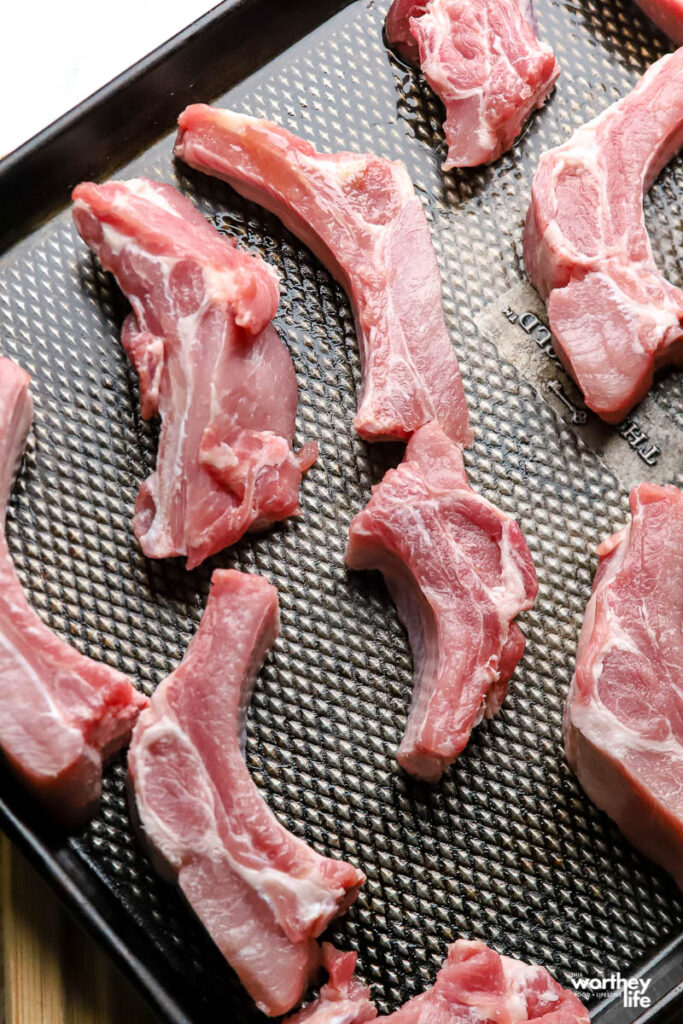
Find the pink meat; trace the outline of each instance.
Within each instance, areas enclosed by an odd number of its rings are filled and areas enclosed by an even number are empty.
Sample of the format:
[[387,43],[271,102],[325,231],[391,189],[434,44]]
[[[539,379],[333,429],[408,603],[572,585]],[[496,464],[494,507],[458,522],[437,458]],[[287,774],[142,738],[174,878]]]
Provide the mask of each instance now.
[[578,646],[576,670],[565,709],[564,730],[567,759],[589,797],[611,817],[634,845],[669,871],[683,890],[683,494],[676,488],[641,484],[630,493],[631,523],[598,547],[599,563]]
[[80,235],[97,254],[103,267],[112,272],[133,306],[122,330],[122,343],[139,376],[143,418],[159,414],[162,422],[156,471],[141,485],[132,525],[145,555],[154,559],[186,554],[188,569],[241,538],[246,531],[262,529],[299,511],[298,493],[301,476],[318,455],[316,445],[306,445],[296,456],[291,448],[297,405],[296,378],[289,354],[270,323],[278,305],[279,287],[275,273],[258,256],[238,251],[229,239],[215,231],[187,199],[169,186],[141,180],[79,185],[74,192],[74,218]]
[[581,388],[588,406],[608,422],[618,422],[647,394],[657,366],[683,362],[683,291],[670,284],[656,268],[644,221],[643,195],[683,142],[683,48],[653,65],[630,94],[573,134],[565,144],[543,155],[534,179],[524,235],[524,257],[528,275],[548,305],[548,314],[558,354]]
[[396,758],[406,771],[435,782],[466,745],[475,723],[497,712],[507,692],[507,684],[524,649],[524,637],[512,619],[534,603],[538,587],[532,559],[518,524],[470,488],[460,450],[434,423],[421,428],[410,441],[402,465],[386,474],[366,506],[351,522],[345,563],[352,569],[380,569],[409,634],[415,666],[414,693],[406,730]]
[[141,716],[130,743],[129,764],[137,818],[158,869],[178,882],[184,895],[261,1010],[272,1015],[285,1013],[300,1001],[321,960],[317,939],[330,922],[354,901],[365,876],[348,863],[323,857],[285,829],[270,810],[251,779],[244,758],[244,722],[257,672],[279,629],[277,590],[260,576],[216,569],[202,622],[180,666],[155,691],[149,709]]
[[[411,30],[410,21],[421,17],[429,6],[430,0],[394,0],[388,11],[385,24],[385,31],[387,43],[412,65],[419,66],[420,62],[420,53],[416,38]],[[520,12],[533,32],[537,36],[537,23],[532,0],[516,0]]]
[[589,1024],[589,1013],[574,994],[561,988],[544,967],[524,963],[498,954],[479,941],[459,940],[449,947],[447,960],[438,973],[434,987],[411,1000],[395,1013],[379,1018],[391,1024],[538,1024]]
[[355,313],[362,368],[361,394],[354,426],[365,440],[405,440],[423,424],[437,418],[448,435],[465,445],[471,441],[466,403],[457,360],[443,319],[440,276],[424,212],[404,166],[372,155],[343,152],[329,155],[317,153],[311,145],[276,125],[230,111],[195,104],[181,113],[175,155],[197,169],[227,181],[241,194],[273,211],[323,262],[347,291]]
[[0,747],[13,770],[32,793],[58,821],[70,828],[80,825],[95,811],[100,797],[103,760],[125,745],[139,711],[147,705],[147,698],[138,693],[125,675],[84,656],[53,633],[29,606],[14,568],[5,537],[7,507],[14,476],[22,456],[33,416],[29,374],[4,357],[0,361]]
[[678,45],[683,45],[683,0],[636,0],[636,2],[648,17],[666,34]]
[[411,29],[411,19],[416,19],[422,16],[429,5],[429,0],[394,0],[389,9],[385,23],[385,34],[388,45],[407,61],[418,68],[420,63],[420,54],[417,41]]
[[[459,940],[449,947],[447,960],[438,973],[434,987],[409,1001],[395,1013],[376,1019],[394,1024],[539,1024],[589,1024],[589,1013],[574,994],[562,988],[543,967],[524,963],[498,954],[479,941]],[[330,984],[324,987],[318,1000],[299,1015],[291,1019],[292,1024],[305,1021],[311,1024],[358,1024],[371,1019],[374,1008],[361,984],[352,977],[356,955],[333,952],[337,959],[328,966],[331,974]],[[350,991],[358,994],[356,1009],[345,995]],[[343,1013],[334,1014],[334,1005],[343,1006]],[[341,1003],[332,1002],[329,991],[340,999]]]
[[427,81],[446,108],[445,134],[448,152],[443,168],[476,166],[492,162],[512,146],[533,111],[543,105],[559,74],[559,68],[551,48],[535,39],[531,4],[514,0],[395,0],[386,21],[387,41],[408,60],[419,65]]
[[357,956],[354,952],[341,952],[329,943],[323,943],[322,948],[323,965],[329,974],[329,982],[322,987],[318,998],[303,1010],[288,1018],[283,1024],[363,1024],[377,1017],[377,1010],[370,998],[370,988],[357,980],[354,974]]

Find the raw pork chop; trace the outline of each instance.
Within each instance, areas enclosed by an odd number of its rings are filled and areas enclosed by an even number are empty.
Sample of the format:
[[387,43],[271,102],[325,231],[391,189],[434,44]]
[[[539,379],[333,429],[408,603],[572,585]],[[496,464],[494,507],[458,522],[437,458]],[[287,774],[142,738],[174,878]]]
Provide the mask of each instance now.
[[567,758],[589,797],[613,818],[632,844],[666,868],[683,889],[683,494],[676,488],[641,484],[630,493],[631,523],[597,548],[600,560],[579,643],[576,670],[565,709],[564,729]]
[[[589,1024],[589,1013],[574,994],[562,988],[543,967],[524,963],[498,954],[479,941],[459,940],[449,947],[447,960],[438,973],[433,987],[408,1002],[395,1013],[376,1019],[394,1024],[539,1024]],[[321,992],[319,1000],[290,1021],[294,1024],[358,1024],[373,1019],[366,989],[352,977],[355,955],[335,952],[336,957],[329,966],[331,981]],[[335,1004],[330,997],[338,988],[341,1004]],[[333,1012],[334,1005],[343,1005],[345,1011],[336,1016]],[[357,1000],[355,1014],[353,1004],[354,995]]]
[[355,313],[363,376],[360,399],[354,426],[365,440],[406,440],[423,424],[437,418],[448,435],[462,444],[470,443],[467,408],[457,360],[443,319],[440,276],[424,212],[404,165],[371,155],[343,152],[329,155],[317,153],[311,145],[274,124],[225,110],[195,104],[181,114],[175,154],[198,170],[226,180],[240,193],[273,211],[321,260],[347,291]]
[[374,491],[368,505],[352,520],[345,562],[351,569],[380,569],[408,632],[415,662],[414,694],[406,730],[396,758],[406,771],[435,782],[466,745],[472,728],[485,715],[490,718],[500,707],[506,695],[508,682],[524,650],[524,638],[513,618],[533,605],[537,591],[536,573],[525,540],[517,523],[469,487],[460,449],[433,423],[416,432],[398,469],[389,471]]
[[[416,66],[420,66],[420,53],[417,40],[411,29],[410,20],[422,17],[430,4],[430,0],[394,0],[387,14],[385,25],[385,31],[387,42],[391,48],[397,51],[405,60]],[[532,0],[518,0],[517,5],[523,17],[536,36],[537,34],[537,23]]]
[[542,1021],[548,1024],[589,1024],[589,1013],[574,994],[561,988],[545,968],[500,955],[480,941],[459,940],[449,947],[447,960],[438,973],[435,985],[429,990],[411,1000],[396,1012],[380,1019],[393,1024],[509,1024],[527,1024]]
[[386,21],[387,42],[410,62],[419,65],[427,81],[446,108],[445,135],[448,151],[443,170],[491,163],[512,146],[533,111],[543,105],[559,74],[559,67],[550,48],[536,39],[530,17],[530,4],[513,0],[394,0]]
[[318,999],[303,1010],[288,1018],[283,1024],[354,1024],[363,1024],[377,1017],[377,1010],[370,998],[370,988],[357,980],[354,973],[358,954],[351,952],[341,952],[329,943],[323,943],[322,948],[323,964],[329,975],[329,981],[321,989]]
[[665,33],[675,42],[679,45],[683,45],[683,0],[636,0],[636,2],[648,17]]
[[185,896],[259,1007],[269,1015],[284,1013],[300,1001],[321,960],[316,937],[353,902],[365,876],[348,863],[322,857],[278,823],[251,779],[244,758],[245,717],[258,668],[279,630],[277,591],[263,577],[216,569],[202,622],[180,666],[159,686],[134,732],[128,759],[137,815],[159,871],[177,880]]
[[297,405],[297,385],[290,357],[270,322],[278,305],[279,287],[275,273],[257,256],[236,250],[232,242],[212,228],[190,202],[170,186],[139,180],[79,185],[74,192],[74,218],[80,234],[98,256],[104,268],[112,272],[134,308],[123,325],[122,342],[140,378],[142,417],[160,414],[162,422],[156,471],[141,485],[132,525],[145,555],[154,559],[186,554],[188,569],[237,540],[248,530],[258,530],[298,512],[298,491],[302,473],[316,460],[317,448],[308,444],[295,456],[291,448]]
[[85,657],[53,633],[29,606],[14,568],[5,537],[5,521],[10,491],[25,445],[32,418],[29,374],[4,357],[0,362],[0,747],[12,768],[37,799],[62,823],[70,828],[82,824],[96,808],[100,796],[102,762],[126,743],[137,714],[148,702],[122,673]]
[[648,392],[657,366],[683,361],[683,291],[672,286],[657,270],[645,226],[642,197],[683,142],[683,48],[653,64],[632,92],[579,130],[565,144],[543,155],[534,179],[524,235],[524,256],[527,273],[547,304],[556,351],[584,394],[587,405],[608,422],[618,422]]

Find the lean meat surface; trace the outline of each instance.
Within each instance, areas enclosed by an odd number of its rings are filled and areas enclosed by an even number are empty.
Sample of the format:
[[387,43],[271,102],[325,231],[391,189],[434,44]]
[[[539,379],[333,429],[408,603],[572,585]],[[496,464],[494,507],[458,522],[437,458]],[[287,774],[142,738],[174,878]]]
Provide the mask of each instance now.
[[470,488],[460,450],[434,423],[420,429],[410,441],[402,465],[386,474],[366,506],[351,522],[345,563],[352,569],[380,569],[409,634],[415,666],[414,693],[406,731],[396,757],[405,770],[429,781],[436,781],[466,745],[473,727],[483,715],[491,717],[502,705],[512,673],[524,650],[524,637],[513,619],[534,603],[538,587],[534,567],[524,538],[516,522]]
[[446,108],[445,135],[448,151],[443,168],[470,167],[492,162],[512,146],[533,111],[543,105],[559,74],[559,67],[550,48],[536,39],[532,4],[514,0],[395,0],[387,15],[386,34],[388,43],[410,62],[419,65],[427,81]]
[[270,810],[251,779],[244,757],[245,718],[258,668],[279,630],[277,590],[260,576],[216,569],[202,622],[180,666],[155,691],[149,709],[141,716],[130,744],[129,765],[136,815],[157,869],[178,882],[188,901],[261,1010],[274,1016],[297,1006],[320,964],[320,948],[315,940],[330,922],[353,902],[365,876],[347,862],[324,858],[285,829]]
[[102,761],[126,744],[139,711],[147,705],[147,698],[137,692],[126,675],[86,657],[55,635],[29,606],[13,565],[4,533],[7,507],[14,476],[22,456],[33,416],[29,374],[8,359],[0,358],[0,745],[8,763],[31,792],[57,820],[68,827],[80,826],[96,808],[101,790]]
[[565,709],[564,732],[568,760],[589,797],[611,817],[634,845],[668,870],[683,889],[683,494],[676,487],[641,484],[630,493],[631,523],[598,547],[599,563],[578,646],[576,670]]
[[574,133],[567,142],[542,156],[532,187],[532,199],[524,232],[524,256],[527,274],[547,303],[556,352],[583,392],[587,405],[608,422],[617,423],[647,394],[658,366],[683,362],[683,291],[670,284],[656,268],[644,220],[643,195],[683,143],[683,48],[652,65],[632,92]]
[[270,210],[314,252],[347,291],[355,315],[362,370],[361,392],[354,424],[360,435],[368,441],[406,440],[422,425],[436,418],[451,438],[465,445],[471,441],[466,402],[457,360],[443,317],[440,275],[425,215],[404,165],[368,154],[316,152],[310,144],[273,123],[203,105],[193,105],[181,113],[175,155],[197,169],[226,181],[241,194]]
[[[479,941],[459,940],[449,947],[447,960],[439,971],[434,987],[409,1001],[397,1012],[375,1019],[393,1024],[539,1024],[589,1024],[589,1013],[574,994],[562,988],[543,967],[524,963],[498,954]],[[371,1019],[372,1004],[367,1000],[366,991],[352,976],[355,955],[335,952],[339,962],[330,965],[331,981],[322,991],[319,1000],[293,1019],[290,1024],[358,1024]],[[334,1003],[329,1000],[328,991],[339,988],[343,994],[348,991],[361,993],[355,1012],[352,1005],[344,1003],[344,1014],[333,1016]],[[336,974],[342,974],[341,984]]]
[[678,45],[683,45],[683,0],[634,0],[649,18]]
[[279,287],[276,275],[258,256],[240,251],[205,220],[188,199],[169,186],[137,178],[128,182],[83,183],[74,190],[74,219],[81,237],[96,253],[103,267],[114,275],[133,307],[122,329],[122,343],[139,376],[142,416],[161,415],[162,422],[156,470],[142,485],[136,503],[133,527],[145,555],[154,559],[185,554],[190,569],[210,555],[236,542],[247,531],[260,529],[298,512],[298,493],[301,476],[317,457],[316,445],[306,445],[296,456],[291,448],[297,405],[296,379],[290,356],[270,322],[278,305]]

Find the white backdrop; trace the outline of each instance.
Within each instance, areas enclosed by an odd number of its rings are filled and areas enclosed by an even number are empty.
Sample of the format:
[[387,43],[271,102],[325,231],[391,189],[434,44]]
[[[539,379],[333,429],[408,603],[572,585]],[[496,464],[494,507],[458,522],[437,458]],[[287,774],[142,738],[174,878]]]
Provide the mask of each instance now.
[[0,157],[5,155],[216,4],[218,0],[75,0],[0,0]]

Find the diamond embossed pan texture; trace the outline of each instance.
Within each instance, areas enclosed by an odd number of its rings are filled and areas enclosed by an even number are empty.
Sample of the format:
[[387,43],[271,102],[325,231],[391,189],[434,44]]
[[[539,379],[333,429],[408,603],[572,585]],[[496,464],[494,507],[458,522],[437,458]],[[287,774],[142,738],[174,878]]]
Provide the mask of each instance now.
[[[599,542],[626,520],[627,487],[564,420],[568,405],[548,405],[541,390],[479,325],[524,278],[521,262],[522,225],[537,157],[624,93],[669,45],[627,0],[538,0],[540,30],[563,66],[558,88],[511,151],[489,169],[443,173],[442,111],[420,78],[389,55],[381,39],[385,4],[361,0],[346,5],[264,67],[267,46],[232,67],[240,82],[218,97],[218,75],[201,77],[176,105],[166,94],[139,138],[161,133],[189,99],[208,100],[278,121],[324,150],[366,149],[405,162],[424,203],[443,277],[445,312],[462,371],[476,440],[465,456],[471,484],[520,521],[539,572],[540,592],[535,609],[521,621],[529,642],[501,713],[477,728],[467,748],[438,788],[425,787],[401,775],[392,757],[405,727],[412,677],[408,642],[381,581],[344,571],[347,526],[387,467],[400,459],[399,446],[365,445],[351,429],[360,373],[352,317],[345,295],[311,254],[273,218],[221,185],[172,162],[172,131],[117,171],[117,177],[141,175],[178,184],[210,219],[277,266],[283,281],[277,325],[292,355],[299,382],[298,442],[317,437],[322,454],[302,485],[303,517],[246,540],[189,574],[176,562],[146,562],[135,545],[130,519],[137,489],[154,465],[156,429],[140,420],[136,379],[118,340],[126,302],[78,239],[65,208],[0,258],[0,351],[30,370],[36,406],[35,429],[9,512],[8,537],[19,573],[39,614],[86,653],[130,674],[147,693],[177,664],[202,612],[211,571],[218,565],[261,572],[279,588],[283,630],[257,684],[248,725],[248,760],[258,784],[285,824],[322,853],[356,862],[369,877],[356,905],[332,931],[336,943],[359,951],[359,968],[384,1013],[429,985],[449,943],[459,936],[482,939],[503,953],[547,965],[561,982],[629,969],[683,931],[683,901],[670,878],[639,856],[582,793],[563,758],[561,716]],[[106,771],[102,811],[83,832],[65,841],[50,831],[3,775],[4,819],[137,974],[166,1020],[261,1020],[177,892],[157,879],[134,838],[126,806],[122,758]],[[659,268],[680,283],[682,171],[676,161],[656,183],[645,205]],[[666,441],[679,486],[683,481],[683,374],[660,377],[652,397],[671,428]],[[233,59],[228,49],[218,53],[210,15],[170,56],[174,79],[191,82],[198,51],[211,66]],[[122,93],[114,87],[85,111],[86,125],[102,124],[109,109],[115,140]],[[242,4],[256,32],[267,36],[272,4]],[[77,176],[107,175],[117,163],[110,153]],[[29,164],[37,188],[40,148],[34,145]],[[326,4],[310,4],[321,21]]]

